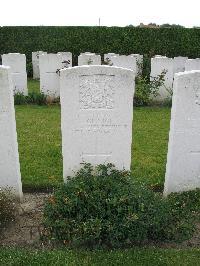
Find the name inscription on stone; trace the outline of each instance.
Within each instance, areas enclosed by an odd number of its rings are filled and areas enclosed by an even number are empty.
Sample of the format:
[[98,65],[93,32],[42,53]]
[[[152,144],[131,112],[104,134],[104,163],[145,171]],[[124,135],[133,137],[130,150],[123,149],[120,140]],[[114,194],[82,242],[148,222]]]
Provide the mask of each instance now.
[[80,113],[77,118],[77,121],[79,121],[78,126],[73,129],[74,132],[89,133],[111,133],[111,132],[119,129],[122,128],[126,129],[128,125],[126,124],[120,124],[113,122],[113,118],[109,114],[97,113],[90,114]]

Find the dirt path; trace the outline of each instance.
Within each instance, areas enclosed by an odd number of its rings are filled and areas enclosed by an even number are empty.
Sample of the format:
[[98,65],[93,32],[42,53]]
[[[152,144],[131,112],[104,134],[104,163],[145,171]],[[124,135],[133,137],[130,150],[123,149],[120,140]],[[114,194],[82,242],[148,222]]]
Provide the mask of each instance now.
[[24,193],[24,197],[23,201],[19,206],[19,213],[16,218],[16,221],[11,224],[3,233],[0,237],[0,245],[5,246],[17,246],[15,247],[24,246],[41,245],[40,236],[43,228],[42,227],[43,212],[44,204],[44,200],[50,195],[43,193],[37,193],[32,194],[28,193]]
[[[47,243],[43,244],[40,238],[43,229],[42,224],[44,204],[44,200],[51,194],[43,193],[24,193],[24,198],[23,202],[19,205],[19,213],[17,216],[16,221],[11,224],[0,236],[0,246],[11,247],[20,247],[43,248],[48,248],[53,246]],[[192,239],[179,244],[177,243],[168,243],[158,242],[160,243],[151,242],[147,244],[148,247],[151,246],[163,248],[184,248],[195,247],[200,248],[200,224],[198,224],[197,229]]]

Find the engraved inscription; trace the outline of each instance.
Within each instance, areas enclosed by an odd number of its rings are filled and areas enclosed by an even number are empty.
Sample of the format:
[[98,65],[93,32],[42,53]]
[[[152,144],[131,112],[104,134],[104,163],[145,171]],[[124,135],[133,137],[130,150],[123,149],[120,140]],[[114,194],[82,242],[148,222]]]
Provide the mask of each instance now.
[[113,109],[114,107],[114,95],[115,93],[113,80],[115,76],[109,75],[87,75],[85,76],[81,76],[80,79],[80,88],[79,95],[80,109]]
[[81,159],[84,162],[95,164],[99,164],[100,162],[103,163],[107,163],[111,160],[112,154],[112,152],[104,153],[98,153],[98,151],[95,153],[84,153],[84,151],[81,155],[80,153]]
[[81,121],[78,127],[74,128],[73,131],[79,133],[77,132],[86,133],[110,133],[117,130],[121,128],[125,129],[129,126],[126,124],[119,124],[113,121],[112,117],[108,114],[102,114],[98,113],[100,114],[92,114],[89,116],[87,115],[86,117],[82,116],[81,117],[80,121]]

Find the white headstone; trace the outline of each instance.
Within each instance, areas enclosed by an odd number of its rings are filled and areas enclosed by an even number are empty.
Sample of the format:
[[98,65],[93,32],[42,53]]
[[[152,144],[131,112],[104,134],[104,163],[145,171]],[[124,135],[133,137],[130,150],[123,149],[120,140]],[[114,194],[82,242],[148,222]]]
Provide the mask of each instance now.
[[11,69],[11,74],[12,78],[13,86],[14,93],[21,93],[25,95],[28,95],[27,82],[26,63],[26,58],[25,54],[14,53],[10,53],[8,54],[3,54],[2,57],[2,65],[7,66],[9,66]]
[[190,71],[192,72],[187,72],[175,74],[173,98],[172,103],[171,118],[168,151],[165,181],[164,194],[167,195],[173,192],[178,192],[190,190],[197,188],[200,188],[200,71]]
[[80,169],[82,162],[88,162],[94,165],[108,163],[113,163],[119,169],[130,170],[131,160],[132,126],[133,108],[134,80],[134,72],[130,70],[107,66],[85,66],[66,69],[61,71],[60,75],[61,81],[61,117],[62,139],[63,166],[64,168],[64,179],[66,180],[67,176],[72,175],[76,170]]
[[65,61],[68,61],[67,65],[68,67],[72,67],[72,53],[70,52],[59,52],[56,54],[60,54],[64,56],[65,56]]
[[80,53],[80,55],[88,54],[92,55],[90,54],[95,55],[95,53],[89,52],[83,52],[85,53]]
[[132,56],[121,55],[119,56],[112,56],[111,59],[110,59],[113,64],[113,66],[125,68],[133,70],[136,75],[137,73],[137,61],[136,57]]
[[47,52],[39,51],[35,52],[32,52],[32,59],[33,75],[33,79],[38,79],[40,78],[39,63],[39,55],[43,54],[47,54]]
[[177,56],[179,57],[174,57],[174,74],[176,73],[183,72],[185,71],[185,67],[186,61],[189,59],[186,57]]
[[136,59],[137,66],[137,70],[136,71],[137,75],[141,75],[142,74],[143,66],[143,55],[137,54],[131,54],[130,56],[137,58]]
[[83,55],[83,53],[79,55],[78,58],[78,66],[87,65],[101,65],[101,56],[99,55],[97,55],[93,53],[84,53]]
[[157,100],[163,100],[171,96],[170,93],[172,92],[174,73],[174,61],[172,58],[168,58],[163,56],[157,56],[153,58],[151,58],[151,70],[150,79],[152,80],[160,75],[163,71],[167,71],[166,72],[164,79],[165,79],[163,86],[161,86],[159,90],[159,94],[157,98]]
[[46,95],[48,95],[52,97],[59,97],[60,95],[59,73],[59,70],[65,67],[66,67],[66,61],[68,60],[68,56],[61,54],[43,54],[39,56],[40,79],[40,91]]
[[16,196],[20,198],[22,197],[22,189],[20,169],[18,150],[17,138],[15,116],[14,103],[13,94],[13,90],[10,69],[9,67],[0,66],[0,189],[8,188],[12,189]]
[[200,70],[200,58],[195,58],[197,59],[188,59],[185,64],[185,71],[198,70]]
[[119,56],[119,54],[111,53],[106,53],[108,54],[104,54],[104,61],[107,59],[111,60],[112,56]]

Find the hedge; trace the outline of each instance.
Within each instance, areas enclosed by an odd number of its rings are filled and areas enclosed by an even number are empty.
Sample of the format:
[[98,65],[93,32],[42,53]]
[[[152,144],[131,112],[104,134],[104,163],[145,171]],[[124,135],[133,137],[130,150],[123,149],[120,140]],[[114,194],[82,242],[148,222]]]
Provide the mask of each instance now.
[[27,62],[31,62],[31,55],[32,51],[42,50],[48,52],[69,51],[73,53],[73,61],[76,65],[79,53],[87,51],[103,54],[109,52],[113,52],[123,54],[129,54],[134,53],[147,54],[149,57],[158,54],[166,55],[170,57],[177,56],[187,56],[193,58],[200,57],[200,29],[192,28],[193,29],[183,28],[149,28],[127,27],[81,27],[63,26],[65,27],[41,26],[34,27],[26,26],[17,26],[15,27],[0,27],[0,54],[14,52],[25,53],[27,57]]

